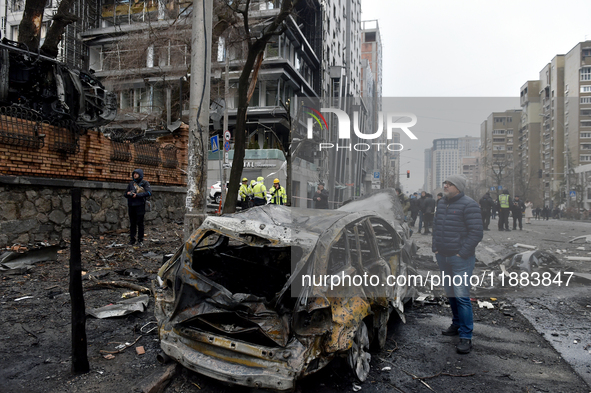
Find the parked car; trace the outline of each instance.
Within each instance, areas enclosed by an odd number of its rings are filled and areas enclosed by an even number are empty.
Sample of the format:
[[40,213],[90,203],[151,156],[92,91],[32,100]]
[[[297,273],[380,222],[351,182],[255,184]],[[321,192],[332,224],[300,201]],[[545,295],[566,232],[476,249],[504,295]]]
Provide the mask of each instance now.
[[[219,204],[221,196],[221,181],[217,181],[212,185],[210,186],[209,197],[210,200],[216,204]],[[229,183],[228,182],[226,186],[227,188]]]
[[[338,210],[309,210],[270,205],[256,207],[240,213],[207,218],[201,226],[159,271],[155,310],[163,353],[188,368],[219,380],[246,386],[284,391],[294,389],[297,380],[321,369],[337,356],[345,357],[355,376],[361,381],[367,379],[371,356],[368,351],[372,342],[378,349],[385,345],[388,320],[393,309],[403,316],[404,303],[413,293],[408,285],[336,285],[316,282],[326,275],[341,276],[375,276],[384,284],[389,276],[405,276],[415,247],[401,222],[402,209],[395,194],[387,193],[348,204]],[[375,204],[385,200],[389,202],[384,208]]]
[[[210,185],[209,197],[210,201],[216,204],[219,204],[221,195],[221,181],[216,181],[211,187]],[[268,191],[266,195],[267,203],[270,203],[271,197],[271,195]],[[238,197],[237,201],[240,202],[241,198],[239,194]],[[229,181],[226,186],[226,190],[229,185]]]

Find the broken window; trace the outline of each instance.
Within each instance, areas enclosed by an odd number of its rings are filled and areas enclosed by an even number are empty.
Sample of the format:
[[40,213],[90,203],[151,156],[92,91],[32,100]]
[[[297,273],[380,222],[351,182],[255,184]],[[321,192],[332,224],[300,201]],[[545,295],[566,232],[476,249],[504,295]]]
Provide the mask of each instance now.
[[391,256],[395,254],[400,251],[400,246],[398,240],[398,236],[394,230],[387,224],[383,221],[375,218],[371,218],[370,221],[375,237],[378,249],[380,254],[383,258],[387,260]]
[[291,273],[291,257],[292,251],[290,247],[253,246],[227,237],[214,232],[205,235],[193,252],[192,263],[193,270],[222,286],[231,292],[249,294],[265,298],[270,301],[284,286]]
[[339,272],[344,270],[350,263],[348,258],[349,254],[347,251],[347,241],[345,236],[342,233],[339,238],[334,244],[330,252],[327,267],[327,274],[335,274]]

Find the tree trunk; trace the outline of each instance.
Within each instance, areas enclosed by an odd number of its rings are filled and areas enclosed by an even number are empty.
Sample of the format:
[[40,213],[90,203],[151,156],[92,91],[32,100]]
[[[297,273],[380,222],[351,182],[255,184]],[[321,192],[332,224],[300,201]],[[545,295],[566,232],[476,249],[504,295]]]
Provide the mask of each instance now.
[[75,15],[68,13],[73,3],[73,0],[61,0],[55,16],[53,16],[51,25],[48,31],[43,45],[41,49],[42,53],[49,57],[56,58],[58,54],[58,46],[62,39],[66,26],[77,21],[78,19]]
[[18,42],[25,44],[30,51],[37,51],[39,47],[41,27],[43,20],[43,14],[46,2],[46,0],[27,0],[23,14],[23,18],[19,26]]

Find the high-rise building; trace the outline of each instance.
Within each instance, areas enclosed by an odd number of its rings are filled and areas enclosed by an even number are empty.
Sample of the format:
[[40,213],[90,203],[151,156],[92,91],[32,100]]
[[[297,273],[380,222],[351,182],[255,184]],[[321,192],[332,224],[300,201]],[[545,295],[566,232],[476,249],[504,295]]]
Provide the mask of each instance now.
[[493,187],[504,189],[509,189],[510,193],[515,193],[515,187],[516,181],[514,168],[518,160],[518,156],[515,147],[515,140],[520,128],[521,114],[521,110],[508,110],[503,112],[493,112],[481,125],[480,171],[480,179],[486,189]]
[[564,127],[565,152],[568,159],[565,163],[564,171],[569,171],[571,166],[575,166],[591,163],[591,40],[579,43],[565,55],[564,74],[565,91]]
[[561,184],[563,180],[564,168],[564,133],[565,129],[564,116],[564,93],[565,89],[564,80],[565,55],[556,55],[540,72],[540,99],[542,123],[542,133],[541,142],[542,146],[541,159],[543,178],[543,192],[545,205],[553,208],[557,193],[561,192]]
[[523,190],[529,200],[537,207],[543,205],[543,191],[542,193],[543,177],[541,159],[543,148],[541,144],[541,127],[542,119],[541,115],[540,90],[540,81],[527,81],[520,89],[520,103],[522,111],[520,128],[514,145],[518,154],[517,175],[527,186],[527,190]]

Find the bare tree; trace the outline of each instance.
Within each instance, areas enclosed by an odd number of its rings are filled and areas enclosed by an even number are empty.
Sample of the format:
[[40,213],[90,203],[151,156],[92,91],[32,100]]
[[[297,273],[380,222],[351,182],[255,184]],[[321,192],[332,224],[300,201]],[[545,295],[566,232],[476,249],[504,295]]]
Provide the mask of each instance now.
[[247,47],[245,61],[239,80],[237,93],[238,101],[235,133],[234,156],[230,177],[230,182],[227,196],[224,206],[224,212],[229,213],[235,212],[240,180],[244,165],[246,135],[247,107],[255,89],[259,71],[262,64],[264,51],[270,39],[275,36],[282,34],[286,29],[284,22],[294,11],[295,6],[300,0],[282,0],[279,12],[269,20],[262,21],[258,20],[253,24],[251,18],[251,0],[227,1],[227,7],[240,16],[242,20],[244,37]]
[[[32,51],[37,51],[39,47],[41,35],[41,27],[43,23],[44,11],[47,0],[27,0],[25,6],[23,17],[19,26],[19,42],[24,44]],[[56,13],[52,18],[52,22],[48,30],[45,41],[41,49],[41,53],[52,58],[56,58],[58,54],[58,49],[64,33],[66,26],[79,20],[74,14],[70,13],[70,9],[74,2],[73,0],[61,0]]]

